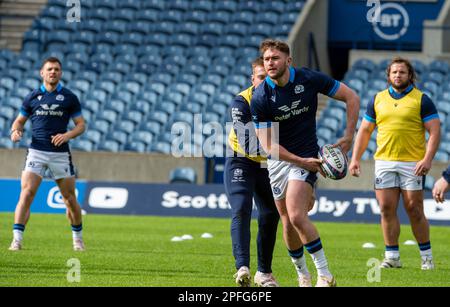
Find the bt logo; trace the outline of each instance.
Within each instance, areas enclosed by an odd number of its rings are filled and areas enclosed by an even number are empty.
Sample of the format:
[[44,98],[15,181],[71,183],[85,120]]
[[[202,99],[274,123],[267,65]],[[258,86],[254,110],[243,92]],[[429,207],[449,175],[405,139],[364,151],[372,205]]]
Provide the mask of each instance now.
[[410,24],[409,14],[403,6],[397,3],[388,3],[380,4],[380,0],[368,0],[367,5],[370,8],[367,13],[367,18],[368,22],[372,23],[374,31],[382,39],[391,41],[396,40],[406,34]]

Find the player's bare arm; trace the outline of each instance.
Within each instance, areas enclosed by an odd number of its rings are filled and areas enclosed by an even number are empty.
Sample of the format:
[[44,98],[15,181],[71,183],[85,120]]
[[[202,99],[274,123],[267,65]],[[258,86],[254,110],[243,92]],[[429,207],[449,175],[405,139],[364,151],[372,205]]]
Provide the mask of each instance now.
[[24,127],[25,124],[28,118],[20,114],[13,123],[10,134],[11,140],[16,143],[20,141],[23,135]]
[[417,163],[415,170],[415,176],[422,176],[427,174],[431,168],[433,159],[438,149],[440,141],[440,119],[433,119],[423,124],[426,130],[427,130],[430,136],[427,143],[426,151],[425,155],[423,159]]
[[287,150],[282,146],[278,144],[274,138],[272,138],[271,128],[260,128],[256,129],[256,133],[261,144],[265,152],[269,154],[272,157],[278,156],[279,160],[286,161],[292,163],[301,167],[309,171],[318,172],[325,176],[320,166],[322,162],[320,159],[312,158],[303,158],[296,155],[292,153]]
[[363,154],[367,147],[371,137],[372,133],[376,126],[375,124],[363,119],[360,127],[357,134],[354,147],[350,165],[349,170],[352,176],[359,177],[361,169],[360,168],[360,161]]
[[350,150],[352,145],[354,136],[356,129],[360,107],[360,99],[358,95],[351,89],[347,86],[341,82],[339,89],[333,98],[337,99],[346,103],[346,114],[347,114],[346,118],[347,126],[343,137],[338,140],[334,146],[340,146],[342,150],[345,154]]
[[54,136],[52,136],[52,143],[56,146],[61,146],[61,145],[66,143],[71,139],[75,138],[80,135],[84,133],[85,129],[85,122],[84,117],[80,116],[73,119],[75,126],[73,129],[63,134],[58,134]]

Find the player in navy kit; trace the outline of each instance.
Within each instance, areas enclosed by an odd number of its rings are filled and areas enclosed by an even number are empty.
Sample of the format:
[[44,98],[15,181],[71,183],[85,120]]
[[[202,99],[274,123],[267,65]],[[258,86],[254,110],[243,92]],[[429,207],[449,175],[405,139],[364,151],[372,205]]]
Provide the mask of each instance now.
[[328,263],[324,253],[318,231],[309,219],[307,214],[310,206],[315,184],[317,178],[316,173],[321,171],[320,167],[321,161],[317,157],[319,147],[317,143],[316,128],[317,96],[319,92],[347,103],[347,126],[343,137],[336,142],[335,146],[340,146],[344,153],[348,152],[351,147],[357,122],[359,110],[359,97],[345,85],[321,73],[304,68],[296,69],[291,66],[290,48],[285,42],[271,40],[267,40],[261,43],[260,49],[268,77],[255,91],[251,103],[251,110],[257,134],[262,146],[269,155],[268,168],[273,195],[283,223],[284,228],[290,222],[297,232],[298,236],[285,236],[285,241],[294,264],[300,268],[305,267],[305,259],[303,255],[303,244],[312,257],[318,273],[317,286],[327,287],[336,285],[335,279],[328,269]]
[[[18,142],[22,137],[26,121],[30,118],[32,125],[32,141],[27,154],[26,162],[21,179],[21,191],[15,214],[13,232],[14,237],[9,249],[16,252],[22,248],[23,233],[30,214],[30,206],[39,187],[45,172],[49,169],[59,188],[67,209],[67,216],[72,226],[73,244],[74,250],[81,251],[85,249],[82,237],[82,221],[81,208],[77,201],[75,193],[75,174],[68,142],[72,139],[82,134],[85,130],[85,122],[82,116],[80,103],[77,97],[69,90],[59,83],[62,75],[62,66],[59,59],[51,57],[44,61],[40,71],[43,82],[40,88],[33,91],[25,98],[20,113],[12,125],[11,132],[11,141]],[[75,126],[72,130],[66,131],[70,119],[74,122]]]
[[[260,164],[266,161],[265,157],[259,154],[257,140],[251,119],[250,102],[254,89],[265,79],[266,75],[262,59],[258,58],[252,62],[252,86],[243,91],[235,97],[230,107],[231,119],[233,123],[233,129],[229,132],[228,144],[234,154],[227,156],[225,165],[224,176],[225,191],[232,210],[231,230],[232,248],[237,271],[234,276],[238,286],[247,287],[251,285],[250,264],[250,233],[251,217],[254,197],[258,215],[258,230],[257,241],[258,269],[255,275],[254,281],[257,286],[266,287],[274,287],[279,286],[273,275],[271,266],[279,217],[271,192],[267,169]],[[248,122],[252,127],[247,127]],[[252,147],[252,143],[257,147]]]

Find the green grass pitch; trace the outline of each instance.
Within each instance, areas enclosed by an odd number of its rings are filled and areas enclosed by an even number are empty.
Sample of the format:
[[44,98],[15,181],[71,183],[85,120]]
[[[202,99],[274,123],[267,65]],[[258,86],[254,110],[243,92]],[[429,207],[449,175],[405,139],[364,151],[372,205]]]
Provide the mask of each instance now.
[[[25,232],[24,249],[19,252],[11,252],[7,250],[12,237],[13,214],[1,213],[0,218],[0,286],[130,286],[211,287],[234,286],[234,261],[231,253],[230,222],[226,219],[147,217],[90,215],[84,216],[84,235],[87,251],[83,253],[71,251],[71,230],[64,215],[53,215],[33,214]],[[366,265],[370,258],[382,259],[384,248],[379,225],[332,223],[315,223],[320,233],[331,269],[335,275],[339,286],[450,286],[450,227],[430,227],[436,271],[421,271],[418,246],[400,246],[403,269],[381,270],[379,282],[368,282],[368,271],[372,269],[370,276],[376,277],[374,267]],[[273,272],[281,286],[296,286],[296,275],[283,242],[280,224],[273,262]],[[71,269],[67,264],[74,257],[80,262],[80,282],[69,282],[67,276]],[[254,275],[256,267],[256,221],[252,221],[252,249],[251,270]],[[402,227],[400,243],[413,238],[409,225]],[[171,237],[191,234],[195,239],[171,243]],[[362,244],[366,242],[374,242],[376,249],[363,249]],[[214,235],[212,239],[199,238],[205,231]],[[308,255],[308,266],[315,277],[315,272],[311,259]]]

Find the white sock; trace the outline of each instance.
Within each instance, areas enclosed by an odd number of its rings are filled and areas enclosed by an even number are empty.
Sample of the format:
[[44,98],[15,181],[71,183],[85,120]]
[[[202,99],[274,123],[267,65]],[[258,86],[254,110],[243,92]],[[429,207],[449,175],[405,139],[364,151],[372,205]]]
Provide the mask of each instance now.
[[299,277],[304,276],[310,276],[306,263],[306,258],[303,256],[299,258],[291,257],[291,261],[292,261],[296,269],[297,273]]
[[400,254],[398,250],[396,251],[385,251],[385,258],[390,259],[398,259],[400,258]]
[[432,259],[433,258],[432,255],[432,250],[430,247],[430,249],[422,251],[420,251],[420,255],[422,259],[426,259],[426,258],[430,259],[430,258]]
[[317,270],[318,275],[321,276],[332,277],[332,275],[329,270],[327,261],[323,248],[318,251],[312,254],[311,255],[312,258],[314,263]]
[[82,239],[82,231],[77,231],[79,232],[75,231],[72,231],[73,240],[74,239]]
[[20,230],[15,230],[17,229],[13,230],[13,236],[14,240],[21,242],[23,239],[23,234],[24,232]]

